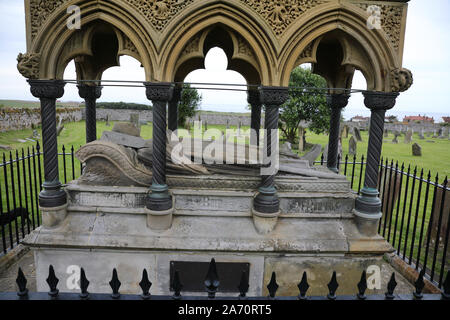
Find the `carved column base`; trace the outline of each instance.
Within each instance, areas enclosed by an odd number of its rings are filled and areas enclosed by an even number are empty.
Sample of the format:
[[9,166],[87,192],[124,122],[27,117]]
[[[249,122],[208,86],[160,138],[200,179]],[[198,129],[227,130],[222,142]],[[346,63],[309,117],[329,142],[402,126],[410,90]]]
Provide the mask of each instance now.
[[158,231],[162,231],[170,229],[172,225],[174,208],[173,210],[173,206],[171,209],[163,211],[155,211],[147,209],[147,227],[151,229],[152,230]]
[[273,214],[279,212],[279,208],[280,204],[276,191],[275,187],[260,187],[258,190],[259,193],[257,195],[254,199],[253,204],[253,208],[254,210],[263,214]]
[[147,209],[154,211],[167,211],[173,207],[173,202],[171,194],[169,192],[167,185],[162,185],[153,183],[151,187],[151,193],[147,201]]
[[262,235],[271,233],[275,228],[278,221],[279,211],[274,213],[263,213],[259,212],[254,209],[252,209],[252,215],[255,228],[257,232],[257,233]]
[[58,207],[63,205],[67,203],[67,195],[65,190],[61,189],[61,184],[58,180],[57,182],[43,182],[43,189],[39,195],[39,204],[41,207],[48,208]]
[[354,211],[356,224],[361,234],[368,236],[376,236],[378,233],[378,227],[379,221],[382,216],[381,208],[382,204],[380,199],[378,196],[379,194],[377,189],[365,187],[361,191],[361,195],[356,199],[355,204],[355,209]]
[[42,214],[42,225],[46,228],[51,228],[56,227],[61,224],[66,217],[67,215],[67,209],[68,205],[66,202],[66,204],[56,207],[39,207]]

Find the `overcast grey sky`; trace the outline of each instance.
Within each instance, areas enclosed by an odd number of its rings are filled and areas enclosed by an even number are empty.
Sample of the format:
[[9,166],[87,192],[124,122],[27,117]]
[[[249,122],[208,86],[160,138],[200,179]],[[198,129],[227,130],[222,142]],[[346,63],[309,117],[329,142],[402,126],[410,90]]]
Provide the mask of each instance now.
[[[437,117],[450,114],[448,81],[450,77],[450,33],[450,20],[447,15],[450,11],[450,0],[411,0],[409,6],[403,66],[411,70],[414,75],[414,85],[406,92],[401,94],[394,110],[389,113],[398,115],[411,114],[424,114]],[[10,99],[33,100],[26,82],[16,69],[16,58],[19,52],[26,52],[24,4],[24,0],[0,0],[0,10],[3,14],[0,23],[0,99]],[[226,71],[227,60],[220,49],[211,49],[205,62],[206,70],[196,70],[186,78],[187,82],[245,83],[244,78],[234,71]],[[246,93],[219,92],[221,91],[202,91],[203,99],[202,109],[232,112],[246,112]],[[129,57],[121,57],[121,67],[111,68],[104,73],[103,79],[144,80],[144,72],[137,61]],[[105,88],[100,101],[147,102],[144,89],[129,89]],[[354,95],[345,111],[346,118],[356,114],[368,114],[360,95]],[[76,89],[68,84],[63,101],[80,101]],[[353,88],[365,89],[366,83],[361,74],[356,74],[354,81]],[[66,68],[65,79],[74,79],[76,74],[72,63]]]

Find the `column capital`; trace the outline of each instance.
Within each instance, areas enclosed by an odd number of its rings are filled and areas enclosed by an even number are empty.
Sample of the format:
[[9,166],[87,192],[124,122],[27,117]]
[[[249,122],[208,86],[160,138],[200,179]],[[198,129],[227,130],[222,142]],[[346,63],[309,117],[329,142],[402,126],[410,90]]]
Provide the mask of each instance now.
[[27,80],[30,85],[30,90],[33,96],[37,98],[41,98],[56,99],[62,97],[64,94],[64,90],[65,82],[62,80],[35,80],[29,79],[31,80]]
[[289,91],[287,87],[264,86],[260,86],[259,89],[260,95],[260,99],[261,103],[267,106],[274,105],[279,106],[286,102],[288,100],[289,96]]
[[346,93],[343,93],[339,94],[328,94],[327,97],[327,103],[331,108],[342,109],[347,106],[350,96],[350,95]]
[[165,82],[144,82],[144,84],[146,88],[146,94],[148,99],[152,101],[157,101],[166,102],[171,101],[174,93],[174,89],[175,85],[173,83]]
[[396,92],[382,92],[368,91],[364,91],[363,94],[365,98],[364,101],[365,106],[373,111],[380,110],[387,110],[391,109],[395,106],[396,100],[400,93]]
[[84,99],[96,99],[100,98],[102,91],[102,86],[93,85],[81,84],[82,85],[77,85],[79,93],[79,96]]
[[261,105],[260,92],[260,91],[255,89],[251,89],[247,91],[247,100],[250,105]]

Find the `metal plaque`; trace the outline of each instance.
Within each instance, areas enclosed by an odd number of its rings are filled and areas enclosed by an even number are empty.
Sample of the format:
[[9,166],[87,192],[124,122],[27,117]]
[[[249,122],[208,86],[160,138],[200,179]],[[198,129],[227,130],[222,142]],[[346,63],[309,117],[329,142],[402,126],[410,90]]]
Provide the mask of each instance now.
[[[178,272],[183,287],[182,291],[189,292],[205,292],[205,287],[204,283],[209,267],[210,262],[170,261],[170,291],[174,291],[172,286],[175,270]],[[238,288],[243,270],[250,276],[250,263],[218,262],[216,262],[217,273],[220,281],[219,292],[226,292],[237,293],[239,292]]]

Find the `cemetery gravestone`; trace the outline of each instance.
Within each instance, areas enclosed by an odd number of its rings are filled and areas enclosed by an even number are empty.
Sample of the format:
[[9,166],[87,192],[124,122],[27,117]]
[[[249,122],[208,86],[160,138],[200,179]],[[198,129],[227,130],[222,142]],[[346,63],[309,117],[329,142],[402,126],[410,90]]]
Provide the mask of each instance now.
[[410,130],[408,130],[405,135],[404,143],[408,144],[412,142],[412,131]]
[[354,127],[354,135],[357,141],[359,142],[363,141],[362,140],[360,133],[360,130],[358,128]]
[[351,138],[349,140],[349,152],[348,150],[349,155],[356,155],[357,147],[357,142],[355,138],[353,137],[355,136],[351,136]]
[[412,155],[415,156],[422,156],[422,153],[421,146],[416,143],[415,142],[412,146]]

